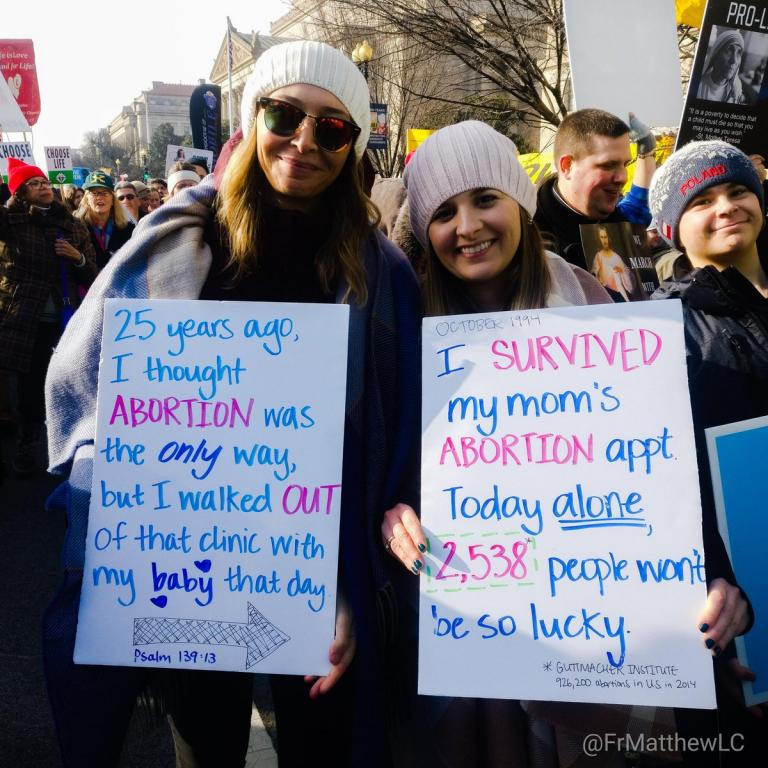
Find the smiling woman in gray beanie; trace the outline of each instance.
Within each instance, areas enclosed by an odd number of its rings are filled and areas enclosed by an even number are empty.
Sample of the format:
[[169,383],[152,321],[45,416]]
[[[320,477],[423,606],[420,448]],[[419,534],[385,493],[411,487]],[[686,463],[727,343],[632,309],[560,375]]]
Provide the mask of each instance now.
[[591,303],[610,300],[597,282],[583,270],[569,265],[561,258],[544,250],[539,232],[532,220],[536,210],[536,190],[518,160],[516,147],[510,139],[480,121],[467,121],[440,129],[421,145],[406,168],[405,181],[412,231],[422,251],[424,272],[423,291],[427,314],[433,315]]
[[[408,247],[421,261],[422,291],[426,315],[443,315],[607,303],[612,301],[593,275],[544,250],[538,230],[532,220],[536,209],[536,190],[519,162],[514,142],[482,122],[466,121],[438,130],[417,149],[405,171],[410,224],[418,249]],[[560,705],[560,719],[548,703],[420,696],[414,704],[413,736],[402,739],[409,746],[399,765],[426,765],[442,768],[465,766],[503,766],[523,768],[533,764],[566,764],[568,750],[587,734],[569,720],[595,717],[595,711],[580,705],[579,718],[574,718],[574,710]],[[382,544],[413,575],[422,574],[427,541],[414,507],[401,503],[387,511],[381,528]]]

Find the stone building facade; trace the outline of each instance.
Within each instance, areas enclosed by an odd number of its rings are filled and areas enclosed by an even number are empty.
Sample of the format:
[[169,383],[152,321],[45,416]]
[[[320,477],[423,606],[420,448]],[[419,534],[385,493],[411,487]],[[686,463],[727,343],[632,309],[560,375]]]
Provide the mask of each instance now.
[[123,107],[119,115],[110,122],[108,129],[112,143],[123,147],[128,158],[137,165],[143,165],[143,156],[148,150],[153,133],[162,123],[170,123],[177,134],[182,135],[191,133],[189,113],[189,99],[196,85],[170,84],[154,80],[151,88],[142,92],[128,105]]

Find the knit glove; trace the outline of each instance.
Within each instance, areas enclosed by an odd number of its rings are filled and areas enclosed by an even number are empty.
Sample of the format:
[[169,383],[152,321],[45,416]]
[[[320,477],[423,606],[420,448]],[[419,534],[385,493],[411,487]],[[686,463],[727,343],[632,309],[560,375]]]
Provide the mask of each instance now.
[[638,155],[646,155],[652,152],[656,146],[656,140],[650,129],[635,116],[635,114],[630,112],[629,117],[630,132],[629,135],[631,140],[636,143]]

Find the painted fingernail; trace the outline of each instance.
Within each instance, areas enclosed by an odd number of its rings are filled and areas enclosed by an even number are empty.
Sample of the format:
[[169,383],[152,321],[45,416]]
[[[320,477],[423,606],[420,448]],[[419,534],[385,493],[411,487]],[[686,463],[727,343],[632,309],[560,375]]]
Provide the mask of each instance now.
[[703,633],[707,632],[709,628],[709,624],[707,623],[702,623],[699,627],[699,631]]
[[419,570],[414,566],[412,566],[410,570],[414,575],[418,575],[419,574]]
[[705,642],[705,646],[709,649],[713,649],[715,645],[715,641],[710,638],[707,638]]
[[416,559],[415,561],[414,559],[413,566],[418,570],[419,570],[423,567],[423,563],[420,559]]
[[713,650],[713,653],[716,655],[714,656],[719,656],[722,651],[721,647],[718,645],[716,645]]
[[422,543],[419,543],[418,546],[419,551],[423,553],[426,552],[426,545]]

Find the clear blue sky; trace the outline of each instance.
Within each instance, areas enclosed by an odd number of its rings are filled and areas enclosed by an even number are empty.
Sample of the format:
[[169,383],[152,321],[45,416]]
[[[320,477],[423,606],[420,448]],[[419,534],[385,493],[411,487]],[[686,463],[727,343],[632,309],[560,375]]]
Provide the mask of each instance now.
[[[43,145],[78,146],[84,133],[107,125],[136,95],[150,87],[153,80],[194,84],[201,78],[208,78],[226,28],[227,14],[238,31],[268,34],[271,22],[287,11],[290,4],[287,0],[228,0],[210,5],[179,0],[156,0],[148,2],[116,3],[82,0],[66,3],[39,0],[33,3],[11,2],[3,5],[0,37],[7,39],[33,39],[41,97],[41,115],[33,130],[36,161],[44,166]],[[12,135],[11,140],[21,140],[21,135]]]

